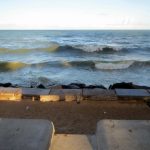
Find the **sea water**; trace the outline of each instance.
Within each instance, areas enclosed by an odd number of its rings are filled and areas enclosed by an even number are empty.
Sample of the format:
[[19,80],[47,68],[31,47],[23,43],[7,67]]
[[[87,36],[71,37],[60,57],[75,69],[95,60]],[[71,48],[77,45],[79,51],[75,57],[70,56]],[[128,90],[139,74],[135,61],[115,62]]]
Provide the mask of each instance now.
[[110,30],[71,30],[66,31],[56,30],[30,30],[26,31],[20,30],[0,30],[0,82],[3,83],[9,82],[23,86],[29,86],[32,84],[39,84],[41,83],[45,85],[62,84],[68,84],[73,82],[77,83],[94,84],[102,84],[107,87],[111,84],[118,82],[132,82],[135,84],[145,85],[150,86],[150,31],[142,30],[144,31],[136,30],[118,30],[114,31]]

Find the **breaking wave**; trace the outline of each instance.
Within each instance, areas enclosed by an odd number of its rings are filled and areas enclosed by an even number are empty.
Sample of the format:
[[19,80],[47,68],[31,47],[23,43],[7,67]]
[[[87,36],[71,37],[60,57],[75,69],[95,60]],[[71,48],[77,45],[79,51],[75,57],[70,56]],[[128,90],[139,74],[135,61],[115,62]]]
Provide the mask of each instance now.
[[117,52],[122,50],[122,48],[110,46],[92,45],[64,45],[62,46],[57,43],[53,43],[52,45],[51,43],[49,47],[33,48],[28,48],[30,49],[26,48],[16,49],[0,48],[0,54],[22,54],[34,52],[39,52],[37,51],[44,52],[65,52],[72,53],[76,52],[81,53],[99,53],[104,52],[108,53]]
[[84,61],[80,60],[82,61],[53,61],[37,63],[29,64],[24,63],[20,62],[0,62],[0,71],[4,71],[2,72],[9,71],[13,71],[27,67],[40,68],[47,68],[51,67],[62,68],[77,68],[88,69],[105,70],[118,70],[132,68],[150,67],[150,61],[136,61],[132,60],[118,61],[92,61],[90,60]]
[[129,68],[132,64],[133,66],[134,61],[124,61],[120,62],[99,62],[95,64],[95,66],[97,69],[106,70],[112,70],[125,69]]
[[130,68],[143,67],[141,66],[146,67],[146,66],[150,67],[150,61],[136,61],[132,60],[126,61],[128,60],[122,61],[100,61],[102,62],[98,61],[93,61],[87,60],[89,61],[60,61],[46,62],[42,63],[32,64],[33,67],[61,67],[59,68],[63,67],[67,67],[82,68],[91,69],[108,70],[112,70],[125,69]]

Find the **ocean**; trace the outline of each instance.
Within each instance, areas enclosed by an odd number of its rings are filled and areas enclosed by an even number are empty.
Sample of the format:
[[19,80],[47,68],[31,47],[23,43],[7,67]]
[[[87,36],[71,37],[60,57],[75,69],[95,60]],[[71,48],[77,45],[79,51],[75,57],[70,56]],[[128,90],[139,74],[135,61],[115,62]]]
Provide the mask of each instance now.
[[45,86],[62,84],[79,83],[103,85],[107,87],[111,84],[119,82],[132,82],[135,84],[150,86],[150,31],[142,30],[78,30],[33,30],[0,30],[0,82],[3,83],[10,82],[22,86],[27,86],[39,84],[44,84]]

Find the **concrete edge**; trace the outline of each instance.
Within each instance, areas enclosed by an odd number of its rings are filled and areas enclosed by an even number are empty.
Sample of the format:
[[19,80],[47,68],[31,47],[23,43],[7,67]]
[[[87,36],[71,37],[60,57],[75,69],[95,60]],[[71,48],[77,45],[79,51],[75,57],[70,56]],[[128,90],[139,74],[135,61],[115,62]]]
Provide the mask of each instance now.
[[[24,92],[23,93],[23,88],[8,88],[0,87],[0,101],[18,101],[27,100],[45,102],[55,102],[64,101],[68,102],[72,101],[81,102],[82,100],[101,101],[143,101],[145,102],[150,101],[150,96],[132,96],[129,94],[130,95],[121,96],[117,95],[116,90],[102,89],[41,89],[25,88],[28,89]],[[146,89],[142,89],[145,90],[148,92]]]

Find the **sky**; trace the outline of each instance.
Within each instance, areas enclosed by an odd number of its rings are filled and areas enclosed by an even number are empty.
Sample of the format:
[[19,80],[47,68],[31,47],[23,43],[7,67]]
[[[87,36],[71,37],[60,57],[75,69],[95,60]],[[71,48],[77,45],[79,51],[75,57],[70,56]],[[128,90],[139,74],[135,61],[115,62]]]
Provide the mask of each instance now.
[[0,29],[150,29],[150,0],[0,0]]

